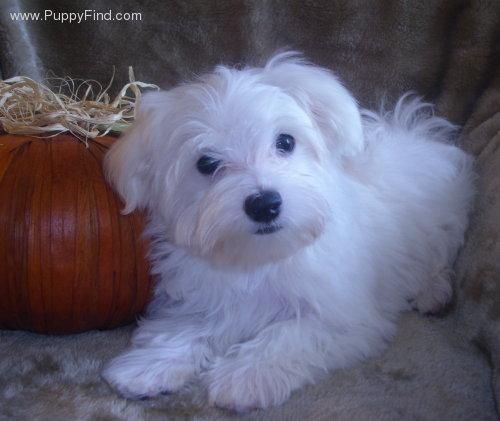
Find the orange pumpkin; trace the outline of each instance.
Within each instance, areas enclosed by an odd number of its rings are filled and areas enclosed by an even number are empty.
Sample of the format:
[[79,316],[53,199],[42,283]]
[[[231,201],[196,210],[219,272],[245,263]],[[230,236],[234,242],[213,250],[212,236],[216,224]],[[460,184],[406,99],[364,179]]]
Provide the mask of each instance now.
[[132,321],[142,310],[149,296],[152,282],[149,276],[146,256],[147,244],[142,237],[143,219],[140,214],[120,215],[122,204],[104,180],[101,160],[114,138],[105,137],[89,141],[89,148],[71,136],[61,135],[47,140],[25,136],[0,135],[0,328],[25,329],[46,333],[71,333],[94,329],[112,328]]

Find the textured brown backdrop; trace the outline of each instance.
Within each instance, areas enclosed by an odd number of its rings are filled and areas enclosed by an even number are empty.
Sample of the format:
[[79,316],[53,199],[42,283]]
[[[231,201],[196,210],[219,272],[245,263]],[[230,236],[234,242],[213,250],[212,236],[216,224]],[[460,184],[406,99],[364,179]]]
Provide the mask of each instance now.
[[[356,95],[362,105],[374,105],[383,95],[392,98],[407,90],[414,90],[438,102],[443,112],[458,122],[463,122],[493,74],[495,58],[499,57],[500,5],[499,0],[381,0],[377,1],[361,0],[203,0],[161,1],[78,0],[70,2],[62,0],[3,0],[0,6],[0,64],[5,78],[22,73],[41,79],[51,71],[58,76],[92,78],[105,82],[111,77],[113,65],[117,71],[116,88],[127,80],[127,65],[133,66],[139,79],[158,83],[166,87],[211,68],[221,62],[229,64],[255,64],[261,62],[278,49],[287,47],[303,51],[311,60],[336,70]],[[87,9],[101,11],[141,12],[141,22],[126,22],[88,21],[70,24],[51,21],[12,21],[9,11],[83,11]]]

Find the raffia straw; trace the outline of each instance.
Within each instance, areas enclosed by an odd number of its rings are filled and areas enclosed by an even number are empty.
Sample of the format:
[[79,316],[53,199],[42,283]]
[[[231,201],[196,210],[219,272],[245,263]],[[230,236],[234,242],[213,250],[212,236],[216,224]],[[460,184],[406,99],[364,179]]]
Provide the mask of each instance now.
[[6,133],[34,135],[41,137],[50,137],[67,132],[71,133],[86,143],[89,138],[94,138],[105,135],[112,131],[122,131],[131,124],[134,118],[135,106],[141,95],[141,89],[159,89],[157,85],[136,81],[132,67],[129,67],[129,81],[112,101],[108,93],[114,78],[114,73],[107,87],[103,89],[97,81],[66,78],[56,78],[48,79],[60,83],[52,89],[23,75],[0,81],[0,124]]

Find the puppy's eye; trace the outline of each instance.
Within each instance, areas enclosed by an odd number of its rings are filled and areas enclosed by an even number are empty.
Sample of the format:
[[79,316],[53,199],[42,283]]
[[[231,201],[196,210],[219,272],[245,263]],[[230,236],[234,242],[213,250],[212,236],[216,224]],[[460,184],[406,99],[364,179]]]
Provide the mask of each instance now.
[[219,166],[221,162],[221,161],[207,155],[204,155],[198,160],[196,165],[199,172],[204,175],[209,175],[214,173]]
[[293,150],[295,146],[295,140],[292,135],[286,134],[279,134],[276,140],[276,146],[277,150],[283,153],[291,153]]

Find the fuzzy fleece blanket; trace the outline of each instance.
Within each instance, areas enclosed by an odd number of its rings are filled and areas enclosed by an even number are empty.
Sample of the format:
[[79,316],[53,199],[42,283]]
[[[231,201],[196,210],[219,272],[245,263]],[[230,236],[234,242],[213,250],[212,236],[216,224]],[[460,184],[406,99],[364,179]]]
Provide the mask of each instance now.
[[[490,385],[490,366],[478,349],[463,337],[454,334],[456,327],[450,319],[425,318],[415,314],[408,314],[402,322],[398,336],[385,353],[351,369],[338,371],[321,382],[293,394],[291,399],[280,407],[250,412],[241,418],[251,420],[367,420],[404,419],[427,420],[438,419],[469,420],[494,420],[496,416]],[[0,335],[0,419],[31,420],[35,419],[52,420],[137,420],[182,419],[209,420],[237,418],[235,414],[207,406],[205,392],[199,384],[193,384],[180,393],[146,401],[130,401],[121,398],[99,379],[99,371],[103,361],[117,354],[126,344],[132,329],[127,327],[106,332],[93,332],[63,337],[36,335],[29,333],[3,331]]]
[[[68,3],[61,0],[5,0],[0,6],[0,65],[4,78],[22,73],[39,79],[50,69],[56,74],[105,80],[113,64],[117,67],[117,87],[126,82],[126,65],[133,65],[138,79],[169,86],[224,61],[229,64],[259,64],[275,50],[287,46],[304,52],[312,61],[335,70],[364,107],[375,107],[384,96],[389,103],[406,90],[414,90],[437,104],[437,112],[463,126],[459,142],[477,157],[478,197],[467,240],[456,264],[456,295],[452,309],[441,318],[407,314],[402,319],[398,336],[385,353],[353,368],[332,373],[320,383],[295,393],[282,407],[250,413],[242,418],[282,420],[381,419],[498,419],[496,400],[500,399],[500,5],[497,0],[432,0],[421,2],[406,0],[372,1],[316,0],[166,1],[90,1]],[[120,398],[98,378],[102,363],[125,347],[131,331],[130,327],[63,337],[42,336],[25,332],[5,331],[0,333],[0,419],[230,419],[234,414],[208,407],[202,387],[195,383],[181,393],[149,401],[132,402]],[[117,22],[87,21],[77,24],[37,21],[13,22],[8,11],[33,11],[46,9],[76,11],[86,9],[142,12],[142,22]]]

